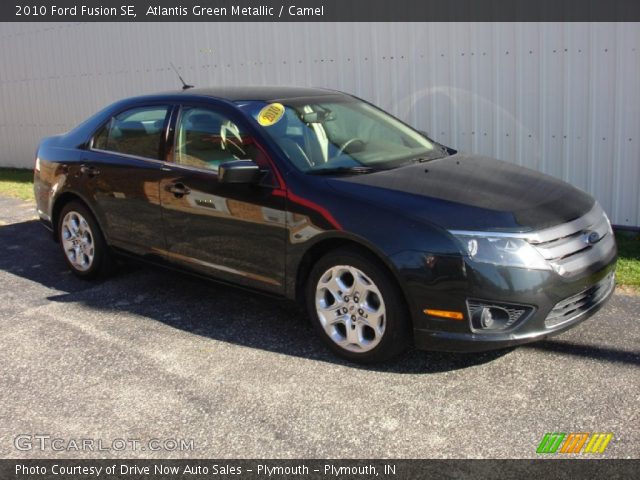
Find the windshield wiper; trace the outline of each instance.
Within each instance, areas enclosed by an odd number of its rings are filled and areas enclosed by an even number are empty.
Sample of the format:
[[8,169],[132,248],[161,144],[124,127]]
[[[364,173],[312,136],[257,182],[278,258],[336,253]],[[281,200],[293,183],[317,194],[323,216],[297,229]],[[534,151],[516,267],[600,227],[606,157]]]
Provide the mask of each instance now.
[[421,163],[429,161],[443,158],[451,155],[445,146],[434,142],[434,150],[428,154],[419,155],[408,160],[409,163]]
[[443,148],[441,148],[439,152],[443,155],[438,155],[437,153],[434,155],[421,155],[410,159],[409,162],[412,163],[421,163],[446,157],[450,154]]
[[350,167],[321,168],[320,169],[312,170],[305,172],[312,175],[329,175],[352,174],[363,174],[370,173],[376,170],[371,167],[363,166],[354,166]]

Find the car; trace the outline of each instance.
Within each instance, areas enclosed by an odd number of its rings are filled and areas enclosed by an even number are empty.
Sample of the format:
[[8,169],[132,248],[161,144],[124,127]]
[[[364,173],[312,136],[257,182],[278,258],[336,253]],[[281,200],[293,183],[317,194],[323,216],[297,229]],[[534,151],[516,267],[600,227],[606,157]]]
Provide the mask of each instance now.
[[617,252],[611,225],[603,209],[590,195],[557,179],[501,160],[454,151],[362,99],[334,90],[300,87],[217,87],[186,90],[125,99],[112,104],[67,133],[42,139],[36,153],[34,182],[38,216],[59,243],[66,263],[75,275],[88,279],[111,273],[117,259],[132,257],[295,301],[304,306],[316,331],[334,353],[353,362],[383,362],[413,345],[419,349],[470,352],[508,347],[547,338],[575,326],[601,308],[614,290]]

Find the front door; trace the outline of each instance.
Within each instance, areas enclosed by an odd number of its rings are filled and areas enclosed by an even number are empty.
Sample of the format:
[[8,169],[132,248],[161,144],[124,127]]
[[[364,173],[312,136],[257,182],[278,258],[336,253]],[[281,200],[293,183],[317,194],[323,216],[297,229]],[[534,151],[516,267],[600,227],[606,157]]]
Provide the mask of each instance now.
[[[242,121],[210,106],[182,106],[175,129],[173,147],[160,184],[160,193],[166,245],[165,255],[168,260],[198,272],[214,276],[222,280],[281,293],[284,291],[285,223],[285,197],[276,194],[275,176],[265,153],[243,127]],[[261,183],[254,185],[220,183],[218,179],[218,169],[221,164],[236,159],[250,159],[256,161],[264,171]]]

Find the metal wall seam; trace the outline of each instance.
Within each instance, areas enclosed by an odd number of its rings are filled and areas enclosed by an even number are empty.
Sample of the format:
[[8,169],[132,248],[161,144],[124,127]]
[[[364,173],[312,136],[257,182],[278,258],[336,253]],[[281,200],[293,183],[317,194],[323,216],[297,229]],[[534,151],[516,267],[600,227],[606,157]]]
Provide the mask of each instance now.
[[596,196],[616,224],[639,227],[640,219],[640,23],[322,23],[0,23],[0,103],[0,165],[32,168],[34,151],[41,137],[63,132],[107,104],[122,97],[180,88],[169,62],[176,64],[186,81],[196,85],[244,84],[298,84],[340,89],[370,100],[452,147],[500,158],[562,178]]

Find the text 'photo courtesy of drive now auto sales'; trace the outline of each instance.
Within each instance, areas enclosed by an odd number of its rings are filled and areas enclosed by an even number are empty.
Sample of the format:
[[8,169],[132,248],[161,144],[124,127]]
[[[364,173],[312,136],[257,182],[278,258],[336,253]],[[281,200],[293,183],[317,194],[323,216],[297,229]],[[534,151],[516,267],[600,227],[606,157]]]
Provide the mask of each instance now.
[[331,478],[341,478],[352,475],[372,478],[381,475],[394,477],[397,472],[397,468],[392,462],[378,466],[371,464],[352,466],[342,466],[329,463],[322,465],[313,464],[309,465],[302,463],[296,465],[278,466],[257,463],[249,468],[245,466],[234,464],[187,464],[179,466],[159,462],[151,466],[120,462],[105,466],[60,465],[55,463],[49,468],[41,466],[34,467],[18,463],[15,468],[15,475],[46,476],[44,475],[68,477],[73,476],[92,476],[98,478],[105,476],[124,476],[134,478],[144,478],[144,476],[194,476],[198,478],[205,476],[240,476],[244,474],[253,474],[265,478],[281,478],[285,476],[305,477],[316,474]]

